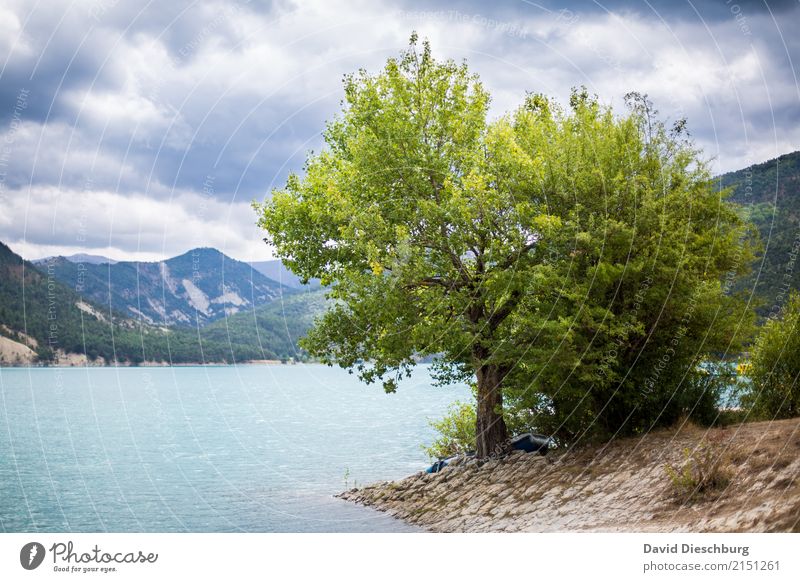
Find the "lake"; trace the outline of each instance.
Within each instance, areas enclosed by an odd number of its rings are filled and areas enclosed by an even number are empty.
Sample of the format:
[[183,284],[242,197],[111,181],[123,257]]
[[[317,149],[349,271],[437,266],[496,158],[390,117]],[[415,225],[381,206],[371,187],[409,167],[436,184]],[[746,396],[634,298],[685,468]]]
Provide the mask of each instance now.
[[400,478],[425,468],[428,459],[419,446],[435,437],[427,421],[442,416],[451,402],[469,397],[467,386],[432,387],[429,369],[422,365],[389,396],[377,385],[366,386],[344,371],[319,365],[270,366],[246,365],[231,367],[96,368],[0,368],[0,527],[1,531],[86,532],[335,532],[414,531],[411,527],[381,513],[332,498],[342,489],[375,481]]

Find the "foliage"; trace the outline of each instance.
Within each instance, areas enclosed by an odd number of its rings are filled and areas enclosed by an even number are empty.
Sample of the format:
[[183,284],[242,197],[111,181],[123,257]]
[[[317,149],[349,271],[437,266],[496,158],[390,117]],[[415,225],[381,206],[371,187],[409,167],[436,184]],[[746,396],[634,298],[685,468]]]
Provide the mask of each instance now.
[[286,265],[304,279],[319,278],[336,302],[315,324],[302,345],[327,363],[356,370],[366,382],[381,380],[389,392],[420,356],[432,356],[441,381],[477,380],[477,450],[481,457],[506,438],[504,407],[535,412],[540,429],[567,439],[639,431],[671,422],[693,407],[702,393],[695,370],[709,355],[735,349],[748,330],[744,305],[724,292],[722,276],[744,273],[752,255],[749,234],[736,209],[714,190],[708,170],[684,136],[682,123],[670,130],[660,123],[645,96],[630,95],[631,112],[620,117],[583,91],[574,91],[568,110],[542,95],[529,95],[522,107],[492,123],[487,122],[489,94],[464,65],[435,61],[426,43],[420,53],[414,36],[410,48],[373,77],[363,71],[346,78],[344,110],[325,130],[326,149],[308,158],[303,178],[295,175],[263,205],[256,205],[262,225]]
[[[423,450],[433,459],[444,458],[468,452],[474,452],[476,448],[476,425],[477,417],[476,406],[474,402],[466,403],[460,401],[451,405],[446,414],[440,419],[436,421],[429,421],[429,425],[436,430],[438,436],[430,446],[423,446]],[[528,410],[515,410],[506,408],[503,412],[505,423],[511,436],[535,431],[537,426],[535,416]]]
[[[738,406],[739,388],[741,381],[734,364],[728,361],[711,360],[701,363],[693,373],[688,375],[686,381],[689,385],[683,398],[687,398],[681,407],[685,409],[685,416],[697,423],[707,426],[718,424],[726,421],[721,417],[722,412]],[[726,419],[732,415],[728,414]]]
[[430,426],[438,432],[438,436],[431,445],[423,448],[431,459],[440,459],[475,451],[476,441],[476,409],[474,404],[459,402],[454,402],[449,408],[447,414],[439,421],[429,421]]
[[730,482],[732,471],[728,455],[718,447],[704,440],[693,449],[685,448],[683,452],[683,461],[681,465],[677,466],[669,464],[665,466],[665,470],[670,480],[672,491],[676,498],[682,502],[687,502],[695,500],[707,495],[724,489]]
[[762,328],[754,345],[751,356],[751,366],[748,373],[752,381],[742,398],[743,407],[751,409],[755,416],[769,419],[795,417],[800,415],[800,294],[793,292],[789,297],[784,308],[781,318],[770,319]]
[[[566,240],[550,261],[559,294],[556,302],[544,303],[536,296],[523,303],[528,312],[517,323],[514,341],[526,349],[514,369],[510,405],[537,411],[541,430],[568,440],[645,432],[655,427],[669,425],[688,413],[696,418],[714,415],[719,385],[710,383],[700,364],[737,351],[750,332],[752,317],[745,303],[726,288],[723,280],[744,274],[752,258],[753,236],[733,205],[712,187],[710,176],[697,151],[682,136],[659,123],[646,96],[630,95],[631,115],[619,119],[584,94],[576,95],[569,113],[540,98],[518,114],[519,133],[529,142],[525,149],[545,157],[550,169],[544,187],[551,195],[551,208],[559,210]],[[546,311],[548,318],[531,318],[528,313]]]

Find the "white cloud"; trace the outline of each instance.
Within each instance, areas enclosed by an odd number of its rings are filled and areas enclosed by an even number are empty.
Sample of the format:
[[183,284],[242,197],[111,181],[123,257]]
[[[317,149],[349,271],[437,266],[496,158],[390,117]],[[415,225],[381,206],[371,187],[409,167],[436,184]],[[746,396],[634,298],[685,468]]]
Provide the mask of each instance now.
[[21,33],[21,23],[19,17],[8,7],[4,6],[0,6],[0,54],[7,54],[13,45],[15,40]]
[[243,260],[266,260],[271,255],[255,225],[256,215],[247,202],[221,203],[210,196],[191,192],[180,192],[168,200],[155,199],[142,194],[122,194],[110,191],[72,190],[43,187],[15,193],[9,197],[8,211],[0,215],[0,228],[11,246],[27,258],[38,258],[52,254],[95,253],[119,260],[129,258],[152,260],[179,254],[196,247],[212,246],[233,257]]

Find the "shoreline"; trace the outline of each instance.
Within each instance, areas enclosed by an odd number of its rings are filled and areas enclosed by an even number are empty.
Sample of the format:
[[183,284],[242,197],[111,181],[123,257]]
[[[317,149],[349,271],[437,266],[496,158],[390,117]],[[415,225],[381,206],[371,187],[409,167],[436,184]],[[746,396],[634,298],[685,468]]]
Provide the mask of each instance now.
[[[293,358],[279,359],[251,359],[238,362],[218,361],[188,361],[176,362],[144,360],[140,362],[122,361],[109,361],[104,358],[98,358],[92,361],[84,354],[64,351],[60,349],[55,350],[55,358],[49,361],[39,360],[37,354],[34,350],[39,346],[36,340],[26,335],[21,338],[13,339],[0,334],[0,368],[108,368],[131,367],[187,367],[253,365],[290,365],[301,363]],[[6,331],[11,331],[4,325],[0,325]]]
[[[546,457],[519,452],[500,459],[451,465],[436,474],[418,473],[394,482],[386,481],[342,492],[337,497],[378,510],[432,532],[784,532],[800,530],[800,418],[769,422],[757,422],[705,430],[694,425],[566,452],[555,451]],[[708,441],[730,461],[731,479],[724,489],[688,502],[675,499],[665,465],[681,465],[684,448],[691,448]]]
[[245,365],[264,366],[291,366],[305,364],[313,364],[317,362],[283,362],[279,360],[248,360],[240,362],[182,362],[178,363],[160,362],[144,362],[136,364],[125,362],[96,364],[83,362],[46,364],[29,363],[23,364],[12,364],[4,363],[0,364],[0,369],[46,369],[115,368],[158,368],[181,367],[233,367]]

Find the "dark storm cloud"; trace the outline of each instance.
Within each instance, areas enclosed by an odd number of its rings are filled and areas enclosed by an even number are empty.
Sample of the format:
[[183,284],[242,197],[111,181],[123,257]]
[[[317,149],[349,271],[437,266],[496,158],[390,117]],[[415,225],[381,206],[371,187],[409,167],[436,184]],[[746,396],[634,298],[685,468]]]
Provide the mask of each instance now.
[[99,90],[119,85],[123,80],[119,69],[109,65],[109,58],[122,37],[148,31],[160,32],[181,13],[185,14],[191,3],[183,1],[158,3],[157,9],[142,9],[148,6],[111,0],[97,0],[89,3],[67,5],[58,3],[18,3],[15,11],[19,22],[24,24],[21,34],[8,39],[10,47],[5,57],[0,88],[0,115],[5,122],[19,89],[27,89],[31,93],[27,117],[33,120],[57,119],[65,113],[58,96],[76,87],[92,86]]
[[544,0],[543,2],[529,2],[522,0],[529,5],[537,4],[556,11],[565,8],[583,12],[628,11],[637,13],[647,17],[658,16],[668,19],[680,18],[694,20],[700,18],[708,20],[720,20],[727,19],[740,12],[752,15],[771,12],[780,13],[796,7],[797,2],[793,0],[647,0],[634,1],[618,0],[595,1],[587,0],[581,1],[561,2]]
[[[8,39],[9,49],[3,57],[2,80],[0,87],[0,122],[7,122],[18,94],[21,89],[31,91],[27,117],[33,120],[57,119],[69,113],[57,97],[73,88],[91,86],[95,91],[118,86],[125,81],[123,71],[113,57],[123,40],[144,36],[157,39],[166,46],[175,65],[192,58],[197,47],[211,35],[216,41],[225,40],[219,48],[230,48],[241,42],[231,28],[227,16],[238,13],[243,14],[257,10],[269,12],[279,6],[275,2],[244,0],[227,2],[223,8],[208,9],[198,0],[177,0],[142,3],[113,0],[95,0],[68,5],[57,2],[19,3],[16,13],[24,28],[20,36]],[[279,4],[288,8],[288,2]]]
[[[220,87],[187,87],[191,95],[178,111],[184,96],[171,94],[171,77],[194,62],[206,44],[213,42],[216,50],[233,52],[241,41],[232,28],[232,18],[260,12],[290,9],[290,3],[243,1],[220,4],[210,8],[207,4],[186,1],[142,4],[107,0],[64,6],[62,11],[42,9],[41,5],[29,11],[21,6],[17,16],[25,25],[22,35],[10,48],[0,87],[0,123],[10,123],[21,91],[26,98],[22,121],[42,124],[34,138],[38,147],[28,151],[8,173],[7,185],[12,188],[38,182],[71,185],[91,180],[96,186],[120,189],[141,186],[141,178],[152,175],[165,184],[192,188],[210,172],[217,173],[220,192],[229,192],[241,182],[238,172],[261,141],[254,133],[268,136],[284,117],[282,110],[261,104],[261,95],[229,95],[223,104],[214,102],[222,97]],[[114,98],[125,89],[127,64],[119,55],[125,45],[155,41],[167,51],[163,62],[152,62],[154,79],[143,96],[164,113],[164,125],[151,132],[130,120],[122,133],[102,122],[93,126],[91,107],[70,98],[75,92],[108,93]],[[142,171],[137,184],[129,176],[79,165],[41,163],[49,158],[48,142],[57,154],[82,148],[104,155],[114,152]],[[283,146],[295,139],[307,139],[312,126],[321,127],[322,118],[314,115],[293,120],[273,135],[273,143]],[[262,172],[282,157],[267,149],[253,167]],[[229,129],[239,125],[243,113],[254,110],[251,121],[230,140]],[[174,136],[182,131],[192,141],[176,145]],[[257,186],[245,175],[243,183],[248,189]],[[191,127],[186,113],[198,127]]]
[[[791,28],[800,18],[797,2],[712,1],[588,2],[407,2],[397,4],[222,0],[136,3],[116,0],[56,1],[34,5],[19,0],[0,13],[0,99],[0,130],[12,146],[2,174],[3,197],[26,196],[31,204],[57,197],[64,224],[80,224],[68,200],[96,196],[105,208],[165,213],[180,199],[185,223],[201,233],[212,218],[196,206],[197,196],[210,198],[237,219],[234,232],[250,232],[254,218],[246,203],[283,184],[289,171],[300,171],[307,151],[321,147],[320,131],[339,108],[342,75],[363,66],[374,71],[405,46],[412,29],[431,40],[436,55],[468,60],[494,96],[493,116],[519,105],[526,91],[543,91],[565,101],[572,86],[585,84],[605,102],[618,106],[629,90],[648,91],[666,116],[687,116],[694,137],[723,171],[797,149],[799,106],[795,73],[800,55],[800,41]],[[188,227],[164,233],[165,224],[142,219],[112,242],[121,253],[139,251],[188,248]],[[0,240],[23,239],[30,249],[70,246],[75,237],[66,227],[25,226],[26,204],[13,204],[15,215],[0,223]],[[110,236],[95,222],[95,247]],[[243,236],[232,243],[242,255],[250,246]],[[27,91],[25,109],[17,108],[21,90]]]
[[767,13],[779,14],[794,9],[797,5],[797,0],[589,0],[508,0],[497,2],[486,2],[482,0],[469,0],[438,5],[427,0],[405,0],[401,4],[410,10],[449,10],[501,16],[508,18],[523,17],[527,9],[529,14],[541,11],[556,13],[567,11],[588,15],[612,12],[629,12],[639,14],[645,17],[661,17],[667,19],[687,19],[695,21],[699,18],[710,20],[721,20],[730,18],[732,14],[742,13],[752,15]]
[[62,112],[57,97],[58,93],[86,85],[95,80],[99,87],[106,86],[106,79],[97,76],[104,58],[114,41],[109,34],[96,33],[87,38],[90,30],[84,18],[76,19],[66,16],[65,22],[58,26],[59,15],[53,12],[39,11],[32,15],[23,13],[18,16],[23,21],[29,18],[22,38],[6,38],[11,47],[5,55],[0,84],[0,123],[6,123],[11,116],[19,91],[25,90],[30,92],[26,118],[42,122],[49,116],[57,116]]

